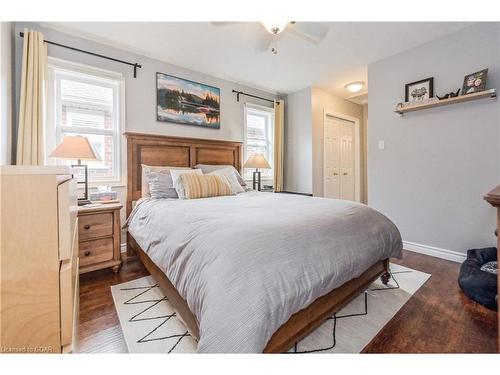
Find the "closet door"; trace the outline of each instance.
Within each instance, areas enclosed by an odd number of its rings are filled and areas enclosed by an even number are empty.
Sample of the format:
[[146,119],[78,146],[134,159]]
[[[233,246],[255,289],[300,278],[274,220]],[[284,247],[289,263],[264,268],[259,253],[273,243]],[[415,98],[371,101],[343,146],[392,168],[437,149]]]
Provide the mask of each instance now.
[[339,124],[336,118],[331,117],[327,117],[324,124],[324,197],[331,198],[335,198],[339,199],[341,194],[340,181],[340,153]]
[[341,199],[355,201],[355,174],[354,151],[354,123],[344,120],[339,119],[340,137],[340,162],[341,166],[340,171],[341,171],[340,180],[340,195]]
[[355,171],[354,138],[355,131],[353,122],[330,116],[326,116],[324,123],[324,159],[323,161],[324,197],[355,201]]

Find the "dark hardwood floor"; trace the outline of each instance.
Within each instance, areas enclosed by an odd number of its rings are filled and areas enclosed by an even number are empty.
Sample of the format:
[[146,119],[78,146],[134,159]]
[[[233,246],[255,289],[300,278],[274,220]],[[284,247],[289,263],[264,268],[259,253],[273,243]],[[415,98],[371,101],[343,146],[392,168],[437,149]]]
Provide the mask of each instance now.
[[[467,298],[460,290],[457,283],[459,264],[453,262],[405,251],[403,260],[392,260],[396,263],[431,274],[430,278],[366,347],[363,352],[370,353],[497,353],[497,313],[487,309]],[[138,260],[125,263],[119,274],[115,275],[109,269],[80,275],[80,314],[79,335],[76,348],[76,352],[105,352],[122,353],[127,351],[111,294],[110,286],[148,275],[147,271]]]

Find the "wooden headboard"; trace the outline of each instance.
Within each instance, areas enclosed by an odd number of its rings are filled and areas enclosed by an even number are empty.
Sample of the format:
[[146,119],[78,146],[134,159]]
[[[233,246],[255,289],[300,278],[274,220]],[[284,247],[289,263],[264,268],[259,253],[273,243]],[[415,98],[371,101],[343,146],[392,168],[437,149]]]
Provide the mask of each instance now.
[[124,134],[127,140],[127,217],[130,213],[132,208],[132,202],[141,198],[141,183],[142,169],[141,164],[156,166],[193,167],[197,164],[228,165],[232,165],[239,171],[241,171],[241,149],[242,143],[229,141],[211,140],[132,133],[128,132]]

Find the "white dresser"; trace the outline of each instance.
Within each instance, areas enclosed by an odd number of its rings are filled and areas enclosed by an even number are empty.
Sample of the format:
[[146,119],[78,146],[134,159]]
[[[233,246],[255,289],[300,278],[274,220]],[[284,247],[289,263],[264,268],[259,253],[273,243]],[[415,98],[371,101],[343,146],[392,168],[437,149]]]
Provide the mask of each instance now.
[[6,353],[30,353],[71,352],[78,322],[78,233],[76,184],[69,167],[0,166],[0,270],[0,351]]

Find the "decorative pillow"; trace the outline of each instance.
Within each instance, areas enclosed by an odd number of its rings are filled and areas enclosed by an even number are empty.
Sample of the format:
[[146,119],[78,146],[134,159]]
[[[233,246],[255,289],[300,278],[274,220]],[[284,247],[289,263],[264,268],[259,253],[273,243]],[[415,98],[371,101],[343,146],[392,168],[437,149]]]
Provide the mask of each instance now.
[[192,168],[186,167],[161,166],[150,166],[145,164],[141,164],[142,168],[141,183],[141,187],[142,197],[146,198],[150,197],[149,184],[148,179],[148,175],[150,172],[154,172],[166,174],[170,174],[170,169],[185,169],[189,170]]
[[247,185],[242,177],[238,171],[234,166],[230,165],[213,165],[201,164],[197,164],[194,168],[201,169],[204,174],[208,174],[214,171],[222,169],[228,168],[232,169],[236,176],[238,180],[238,181],[243,188],[247,188]]
[[234,195],[231,188],[230,184],[225,176],[218,175],[188,174],[185,173],[180,176],[185,192],[185,199],[195,199],[222,196]]
[[202,169],[171,169],[170,172],[173,181],[173,185],[180,199],[185,199],[185,190],[181,179],[180,178],[181,175],[186,174],[192,174],[201,175],[203,174],[201,170]]
[[157,199],[164,198],[170,198],[177,199],[178,195],[173,185],[173,181],[170,173],[149,172],[147,175],[149,186],[149,191],[151,198]]
[[219,169],[209,173],[209,175],[217,175],[226,177],[233,193],[236,194],[240,193],[245,192],[245,191],[238,181],[236,174],[234,172],[234,168],[222,168],[224,169]]

